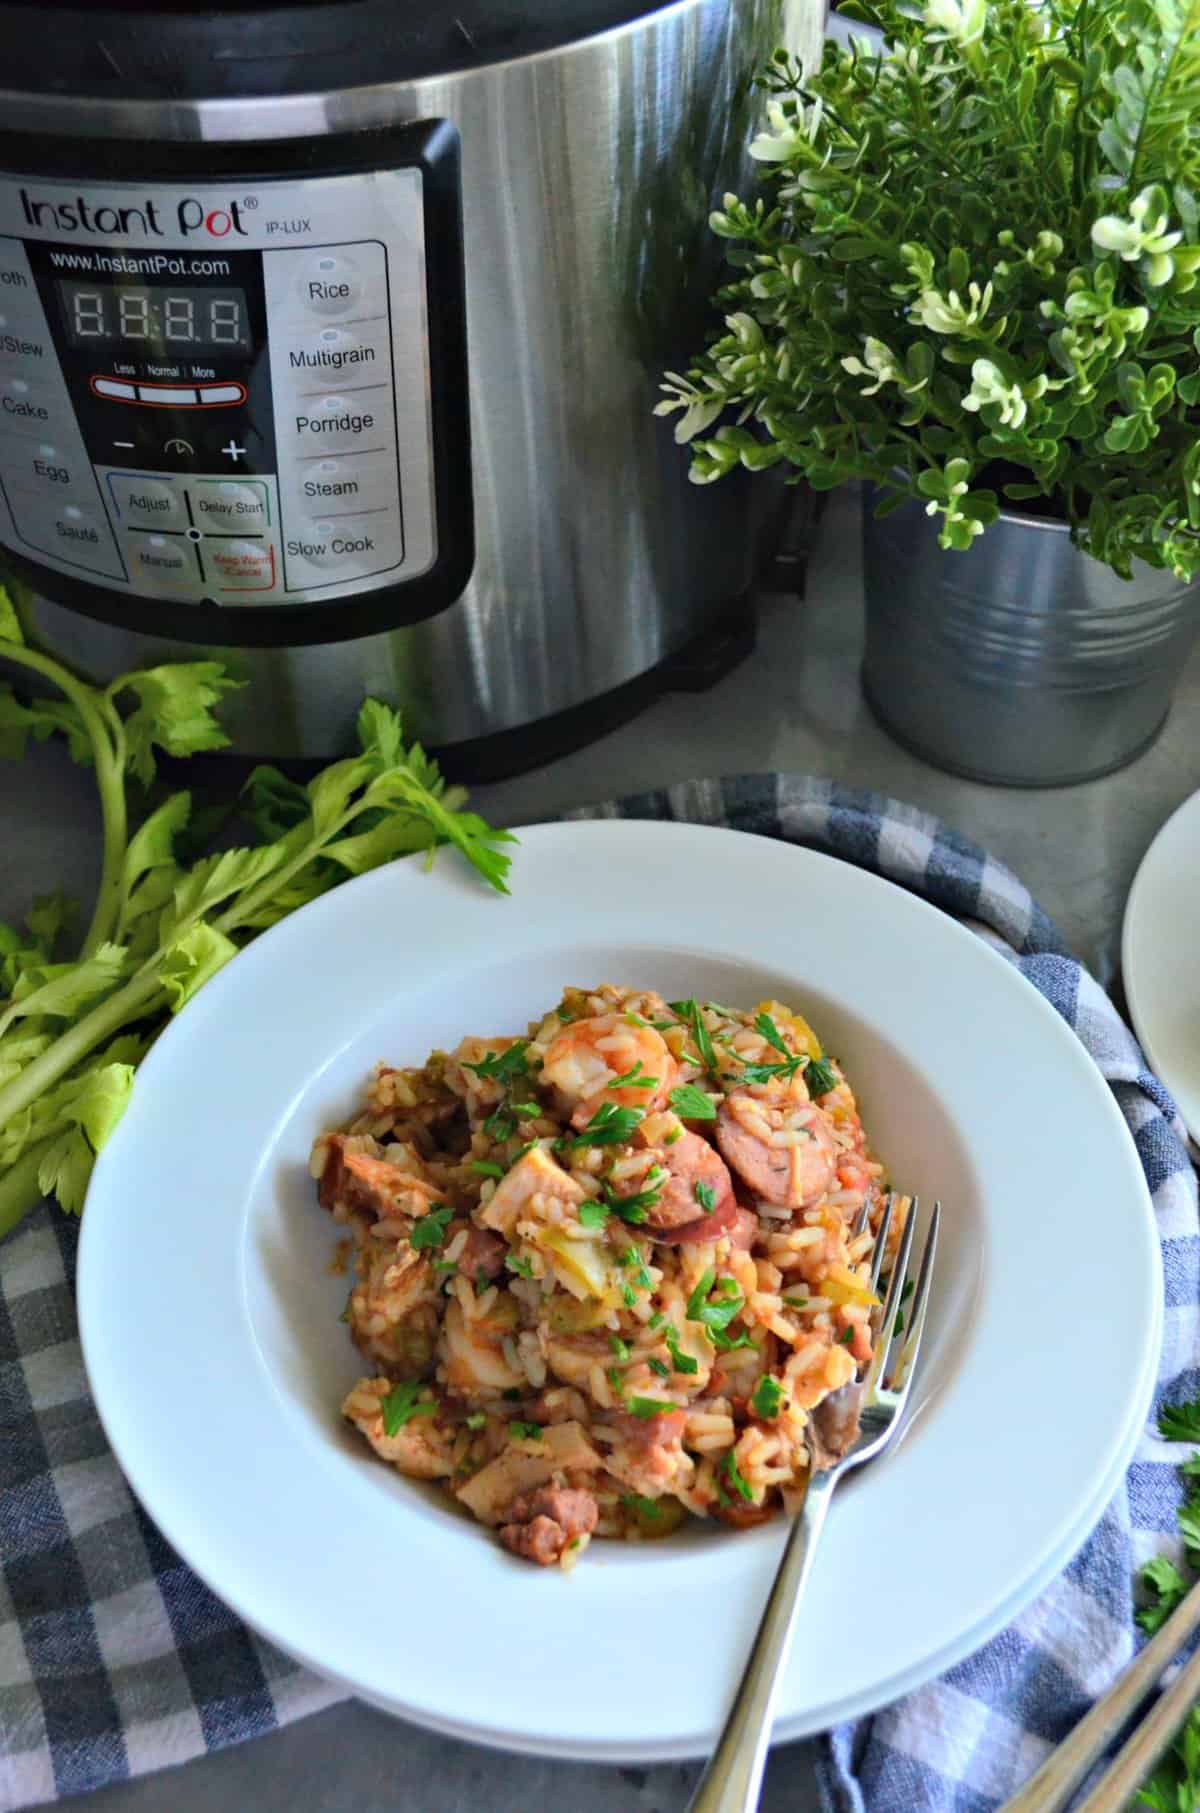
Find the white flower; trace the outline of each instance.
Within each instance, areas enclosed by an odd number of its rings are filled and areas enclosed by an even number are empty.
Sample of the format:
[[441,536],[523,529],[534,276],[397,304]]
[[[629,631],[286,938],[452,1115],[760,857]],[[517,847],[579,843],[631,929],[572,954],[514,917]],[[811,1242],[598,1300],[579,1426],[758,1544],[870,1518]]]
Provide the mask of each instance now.
[[800,148],[814,141],[822,118],[823,104],[820,98],[807,110],[798,102],[787,108],[775,98],[767,104],[767,119],[770,130],[755,136],[749,147],[750,156],[759,162],[782,163],[789,161]]
[[977,326],[989,309],[993,294],[993,287],[990,282],[982,289],[973,281],[968,285],[967,302],[963,301],[956,290],[950,290],[946,296],[934,288],[923,289],[910,312],[915,321],[935,332],[947,335],[967,332]]
[[924,20],[932,35],[932,41],[950,41],[965,47],[977,43],[983,36],[986,20],[986,0],[925,0]]
[[854,356],[842,357],[841,366],[853,376],[874,377],[875,383],[866,387],[860,392],[864,397],[876,394],[886,382],[900,383],[904,374],[898,361],[886,344],[868,335],[864,340],[865,363]]
[[1147,259],[1146,280],[1153,286],[1160,286],[1168,281],[1174,272],[1175,264],[1169,253],[1184,237],[1180,231],[1167,231],[1170,218],[1163,189],[1156,184],[1141,190],[1131,203],[1127,219],[1114,215],[1104,215],[1097,219],[1091,230],[1092,241],[1101,249],[1114,252],[1125,262],[1135,262],[1143,258]]
[[1039,376],[1026,385],[1007,381],[999,367],[991,359],[979,358],[972,365],[972,387],[961,403],[964,409],[973,413],[987,407],[998,407],[1000,424],[1020,428],[1028,415],[1028,402],[1044,394],[1048,386],[1046,376]]

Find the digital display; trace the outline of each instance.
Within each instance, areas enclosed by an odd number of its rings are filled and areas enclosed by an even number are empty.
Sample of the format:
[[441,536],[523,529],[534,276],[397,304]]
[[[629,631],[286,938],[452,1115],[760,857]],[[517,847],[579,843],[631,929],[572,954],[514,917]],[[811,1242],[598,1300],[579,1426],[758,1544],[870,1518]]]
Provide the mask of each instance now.
[[157,354],[227,350],[248,351],[251,345],[249,309],[245,290],[179,286],[113,285],[73,281],[56,284],[70,342],[76,348],[105,345],[135,351],[139,345]]

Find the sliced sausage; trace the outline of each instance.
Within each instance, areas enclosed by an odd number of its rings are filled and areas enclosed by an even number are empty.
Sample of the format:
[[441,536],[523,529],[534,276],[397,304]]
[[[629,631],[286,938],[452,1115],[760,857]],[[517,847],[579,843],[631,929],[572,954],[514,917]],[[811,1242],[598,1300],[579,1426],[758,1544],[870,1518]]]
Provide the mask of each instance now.
[[512,1520],[501,1527],[499,1534],[502,1542],[511,1552],[538,1565],[551,1566],[560,1562],[568,1545],[582,1536],[590,1535],[598,1522],[598,1506],[591,1493],[582,1490],[547,1486],[521,1495],[514,1501],[509,1514]]
[[796,1210],[817,1201],[831,1186],[836,1170],[837,1146],[830,1119],[821,1109],[811,1104],[789,1110],[789,1131],[799,1136],[794,1144],[774,1144],[757,1129],[758,1122],[764,1125],[770,1102],[735,1090],[728,1096],[718,1112],[717,1141],[720,1152],[756,1197],[773,1204]]
[[498,1277],[503,1270],[507,1244],[500,1236],[488,1230],[470,1225],[467,1239],[458,1256],[457,1263],[459,1273],[474,1284],[480,1275],[490,1281]]
[[[649,1207],[645,1228],[652,1239],[668,1244],[715,1239],[732,1225],[737,1205],[728,1168],[710,1143],[694,1132],[686,1131],[671,1145],[651,1148],[655,1162],[669,1175],[661,1187],[658,1201]],[[706,1212],[696,1193],[698,1185],[712,1194],[713,1208]]]

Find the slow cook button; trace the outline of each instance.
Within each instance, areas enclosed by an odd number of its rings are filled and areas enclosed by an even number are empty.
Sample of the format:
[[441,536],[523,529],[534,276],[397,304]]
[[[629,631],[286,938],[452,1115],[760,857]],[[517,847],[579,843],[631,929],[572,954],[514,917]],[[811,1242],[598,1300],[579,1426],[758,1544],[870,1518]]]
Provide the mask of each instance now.
[[215,580],[216,589],[224,593],[271,590],[275,581],[275,555],[273,545],[267,541],[217,540],[208,539],[204,544],[203,557]]
[[[289,583],[293,586],[316,585],[371,575],[399,565],[402,557],[400,538],[393,520],[385,518],[383,528],[335,520],[316,519],[303,525],[298,531],[288,536],[285,545],[289,563]],[[301,577],[304,568],[312,569],[311,578]]]
[[197,525],[208,532],[261,532],[270,526],[266,486],[258,483],[215,480],[192,481],[189,490]]
[[192,546],[185,539],[149,534],[130,539],[127,549],[134,580],[150,589],[177,589],[190,586],[199,576]]
[[385,417],[374,403],[361,404],[356,397],[326,393],[294,405],[289,419],[294,425],[294,451],[301,456],[326,452],[379,452],[390,446],[392,439],[390,417]]
[[316,251],[302,262],[296,278],[296,297],[306,310],[321,316],[343,316],[349,314],[362,298],[363,284],[357,263],[345,254],[332,251]]
[[138,474],[110,474],[107,480],[114,508],[122,525],[127,527],[173,529],[187,527],[187,520],[181,492],[175,481],[148,479]]

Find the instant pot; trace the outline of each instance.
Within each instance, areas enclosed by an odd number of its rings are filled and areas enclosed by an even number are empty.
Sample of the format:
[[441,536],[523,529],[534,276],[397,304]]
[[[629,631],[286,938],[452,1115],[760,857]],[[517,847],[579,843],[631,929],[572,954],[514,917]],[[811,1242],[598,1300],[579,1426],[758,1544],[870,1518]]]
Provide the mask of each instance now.
[[720,257],[705,223],[714,197],[746,181],[746,145],[760,108],[753,75],[779,43],[818,54],[824,0],[455,0],[323,0],[277,5],[0,0],[0,542],[32,636],[93,674],[213,651],[243,680],[230,727],[244,754],[323,757],[344,747],[366,692],[401,705],[409,733],[501,772],[578,740],[665,683],[702,684],[736,644],[756,554],[750,497],[738,483],[697,490],[668,426],[652,416],[662,371],[683,361],[709,328]]

